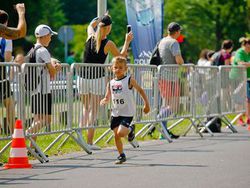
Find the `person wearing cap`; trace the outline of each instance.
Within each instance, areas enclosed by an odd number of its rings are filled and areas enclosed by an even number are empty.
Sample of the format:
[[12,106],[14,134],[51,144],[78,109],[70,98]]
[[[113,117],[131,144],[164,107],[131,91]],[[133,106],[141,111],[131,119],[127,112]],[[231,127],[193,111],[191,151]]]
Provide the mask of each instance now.
[[[233,61],[233,66],[242,65],[246,67],[247,69],[247,105],[246,103],[247,109],[246,114],[247,118],[247,122],[248,126],[247,128],[250,132],[250,38],[248,38],[242,37],[241,39],[240,37],[241,48],[238,49],[235,54]],[[242,118],[241,120],[243,121]]]
[[25,15],[25,7],[24,3],[19,3],[15,5],[15,10],[16,8],[19,17],[18,24],[19,25],[15,28],[9,27],[4,24],[1,23],[0,26],[0,37],[2,37],[8,39],[13,39],[11,40],[18,39],[24,37],[25,37],[27,28],[26,24]]
[[[52,35],[57,35],[57,33],[52,30],[49,26],[43,24],[38,26],[37,26],[35,30],[36,44],[34,45],[35,51],[36,63],[44,63],[47,67],[40,72],[40,80],[36,88],[32,93],[31,100],[31,110],[33,115],[34,120],[31,125],[26,132],[28,134],[37,133],[42,127],[50,125],[51,119],[52,103],[52,99],[50,81],[55,77],[56,73],[61,70],[61,66],[58,60],[52,58],[49,52],[46,47],[48,47],[50,43]],[[36,137],[31,137],[35,140],[36,140]],[[39,67],[36,71],[41,69]],[[34,81],[35,83],[35,78]],[[32,143],[31,146],[32,148]]]
[[[106,14],[103,16],[92,20],[87,29],[88,37],[85,44],[85,48],[83,60],[83,63],[104,64],[109,53],[114,57],[121,56],[126,57],[129,45],[133,38],[132,32],[126,33],[125,40],[122,50],[120,52],[114,42],[108,39],[108,35],[110,34],[112,27],[112,20],[110,15]],[[97,114],[99,110],[99,103],[102,97],[105,93],[105,73],[104,69],[99,67],[89,68],[83,67],[79,76],[77,79],[77,87],[80,94],[83,105],[83,112],[81,121],[80,126],[92,126],[97,119]],[[94,129],[90,127],[87,134],[87,142],[91,150],[100,149],[98,146],[93,145]]]
[[[174,22],[172,22],[167,26],[168,35],[162,39],[161,40],[158,47],[161,60],[161,64],[174,65],[181,65],[185,62],[184,61],[181,54],[180,46],[177,40],[181,33],[181,27],[178,23]],[[162,76],[167,75],[167,79],[163,79],[165,78],[159,80],[159,84],[160,94],[162,98],[162,106],[158,116],[162,118],[168,114],[177,113],[179,102],[178,102],[180,94],[180,88],[178,80],[176,80],[175,75],[175,70],[170,70],[169,72],[165,72]],[[169,131],[171,138],[177,138],[180,137],[173,134],[173,133]],[[166,126],[167,122],[163,122],[166,128]],[[164,69],[167,71],[169,70]],[[167,111],[168,113],[165,112]]]

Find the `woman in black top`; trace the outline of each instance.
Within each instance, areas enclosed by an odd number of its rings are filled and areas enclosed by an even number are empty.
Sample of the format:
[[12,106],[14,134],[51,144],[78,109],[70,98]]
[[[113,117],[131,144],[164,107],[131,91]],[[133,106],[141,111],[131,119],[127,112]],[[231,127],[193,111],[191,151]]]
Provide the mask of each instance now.
[[[113,41],[106,39],[112,28],[112,21],[110,15],[106,14],[102,17],[96,18],[92,21],[88,27],[88,36],[87,40],[85,44],[85,50],[84,54],[83,63],[105,64],[106,59],[109,52],[114,56],[121,56],[126,57],[129,45],[133,38],[132,32],[126,33],[125,41],[121,53]],[[85,67],[81,70],[80,75],[77,80],[77,85],[81,98],[84,107],[82,116],[80,126],[92,126],[97,119],[97,115],[99,108],[99,103],[101,98],[104,94],[105,81],[105,77],[103,68],[98,67],[94,66],[95,67]],[[93,144],[94,129],[88,129],[88,135],[87,142],[92,150],[101,149]]]

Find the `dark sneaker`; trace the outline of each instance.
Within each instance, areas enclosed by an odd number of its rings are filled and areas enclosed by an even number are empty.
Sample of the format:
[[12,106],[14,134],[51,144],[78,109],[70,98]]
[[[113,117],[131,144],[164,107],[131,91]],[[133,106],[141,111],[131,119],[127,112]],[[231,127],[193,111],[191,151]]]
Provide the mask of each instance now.
[[131,142],[134,140],[135,136],[134,129],[135,131],[135,125],[131,125],[130,128],[131,126],[131,130],[129,134],[128,135],[128,141]]
[[126,156],[124,155],[120,155],[117,159],[115,163],[116,164],[121,164],[125,162],[126,160]]
[[173,139],[177,139],[181,136],[177,135],[176,135],[171,132],[169,132],[170,137]]
[[0,163],[0,166],[3,166],[3,163]]

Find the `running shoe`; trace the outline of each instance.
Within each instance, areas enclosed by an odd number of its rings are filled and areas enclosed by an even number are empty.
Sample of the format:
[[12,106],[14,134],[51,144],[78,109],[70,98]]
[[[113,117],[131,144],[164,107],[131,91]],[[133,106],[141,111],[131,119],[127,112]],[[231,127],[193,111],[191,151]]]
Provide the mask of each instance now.
[[128,135],[128,141],[131,142],[134,140],[135,136],[135,131],[134,133],[135,127],[135,125],[131,125],[130,128],[131,126],[131,130],[129,134]]
[[118,156],[116,162],[115,160],[115,164],[121,164],[125,162],[126,162],[126,158],[125,154],[122,154]]

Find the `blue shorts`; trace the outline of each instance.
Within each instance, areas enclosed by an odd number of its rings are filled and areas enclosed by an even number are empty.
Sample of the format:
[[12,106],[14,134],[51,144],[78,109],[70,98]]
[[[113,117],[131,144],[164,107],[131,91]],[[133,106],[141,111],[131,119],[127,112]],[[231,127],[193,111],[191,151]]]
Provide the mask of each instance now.
[[247,97],[249,103],[250,101],[250,81],[247,81]]
[[119,125],[122,125],[128,128],[129,128],[129,126],[131,123],[133,119],[133,117],[129,117],[121,116],[115,117],[111,116],[111,124],[110,126],[113,131],[116,127],[119,127]]

